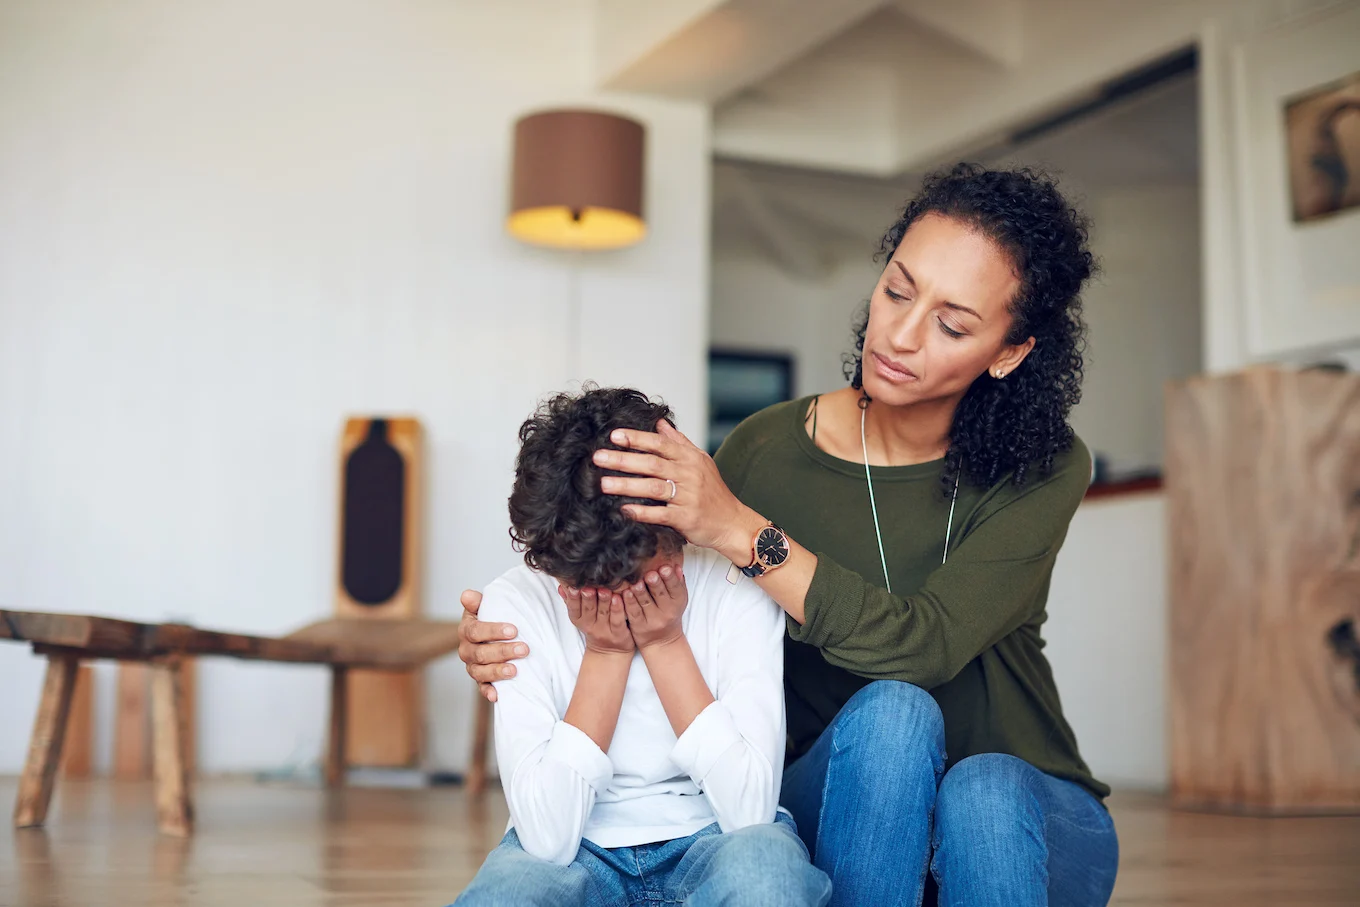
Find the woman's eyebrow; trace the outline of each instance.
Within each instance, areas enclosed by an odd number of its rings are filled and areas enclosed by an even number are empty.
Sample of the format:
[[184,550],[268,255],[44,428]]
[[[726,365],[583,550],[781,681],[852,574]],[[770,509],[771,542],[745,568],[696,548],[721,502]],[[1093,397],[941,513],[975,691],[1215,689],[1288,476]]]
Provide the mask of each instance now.
[[915,281],[911,274],[906,267],[900,260],[894,259],[892,263],[898,267],[909,284],[911,284],[914,289],[915,286]]
[[[973,309],[961,304],[950,302],[946,300],[943,304],[949,308],[972,316],[980,321],[983,320],[980,314]],[[916,283],[910,272],[903,263],[899,260],[894,259],[893,262],[900,270],[905,278],[914,288]]]

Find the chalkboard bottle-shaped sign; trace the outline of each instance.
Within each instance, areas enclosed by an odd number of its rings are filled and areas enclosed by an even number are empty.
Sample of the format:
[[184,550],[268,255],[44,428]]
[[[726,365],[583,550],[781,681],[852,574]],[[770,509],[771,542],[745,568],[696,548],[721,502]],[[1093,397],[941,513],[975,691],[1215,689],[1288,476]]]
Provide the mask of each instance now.
[[351,451],[345,463],[344,479],[342,581],[345,590],[354,602],[370,607],[383,605],[397,593],[402,583],[406,486],[406,467],[402,455],[391,443],[387,419],[372,419],[366,439]]

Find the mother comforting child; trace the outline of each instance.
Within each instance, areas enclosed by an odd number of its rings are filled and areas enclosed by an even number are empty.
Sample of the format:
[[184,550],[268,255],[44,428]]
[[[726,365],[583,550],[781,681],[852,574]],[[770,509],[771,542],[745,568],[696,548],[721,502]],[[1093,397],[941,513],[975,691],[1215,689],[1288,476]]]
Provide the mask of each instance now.
[[[726,903],[822,903],[831,879],[831,905],[919,905],[934,887],[940,905],[1099,907],[1110,898],[1119,859],[1115,828],[1062,709],[1041,636],[1054,564],[1091,477],[1091,456],[1067,423],[1084,373],[1081,288],[1094,269],[1085,220],[1043,174],[962,164],[929,177],[882,239],[883,269],[857,330],[844,388],[769,407],[740,424],[711,459],[658,412],[578,423],[559,414],[597,398],[558,401],[526,429],[512,517],[530,563],[563,583],[523,570],[478,593],[465,592],[460,656],[497,706],[499,750],[516,832],[490,860],[468,895],[491,890],[485,880],[521,873],[535,892],[557,883],[604,903],[721,899]],[[780,619],[762,592],[784,611],[786,634],[779,660]],[[544,430],[554,451],[529,456]],[[730,563],[744,574],[734,586],[723,579]],[[787,750],[777,688],[782,670]],[[556,862],[521,865],[529,852]],[[815,868],[796,844],[790,816]]]

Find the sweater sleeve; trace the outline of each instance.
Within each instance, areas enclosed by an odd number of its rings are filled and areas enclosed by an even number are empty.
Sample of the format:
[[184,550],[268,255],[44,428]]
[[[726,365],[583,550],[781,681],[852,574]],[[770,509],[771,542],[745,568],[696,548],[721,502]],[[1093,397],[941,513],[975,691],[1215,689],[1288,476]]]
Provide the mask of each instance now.
[[791,638],[819,647],[826,661],[866,678],[903,680],[930,690],[949,681],[971,660],[1028,621],[1035,601],[1047,587],[1069,523],[1088,486],[1091,460],[1080,444],[1048,477],[1032,480],[1017,493],[985,509],[940,567],[933,571],[922,588],[907,596],[893,595],[821,553],[805,602],[805,623],[788,622]]
[[702,711],[676,742],[671,759],[696,782],[708,799],[723,832],[774,821],[781,786],[785,735],[783,692],[783,618],[779,607],[749,579],[743,577],[721,605],[715,701]]
[[493,583],[485,590],[481,613],[484,620],[513,622],[520,631],[520,639],[529,645],[530,655],[518,661],[516,676],[493,683],[497,691],[494,718],[496,756],[503,773],[504,790],[512,822],[525,853],[561,865],[570,864],[579,851],[584,827],[598,793],[607,789],[614,773],[610,759],[585,733],[564,721],[553,700],[549,661],[562,647],[542,620],[536,620],[518,590],[509,584]]

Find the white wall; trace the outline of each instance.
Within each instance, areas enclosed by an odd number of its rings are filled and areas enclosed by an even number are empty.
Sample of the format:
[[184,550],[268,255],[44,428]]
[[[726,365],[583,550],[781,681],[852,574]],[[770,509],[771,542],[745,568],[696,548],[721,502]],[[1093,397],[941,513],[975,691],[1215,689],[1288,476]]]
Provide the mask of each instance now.
[[1161,466],[1163,455],[1163,387],[1167,381],[1184,378],[1201,372],[1200,255],[1198,189],[1197,185],[1154,185],[1100,190],[1092,194],[1086,206],[1093,221],[1092,245],[1101,260],[1101,272],[1084,294],[1084,310],[1090,333],[1082,401],[1072,412],[1072,427],[1096,450],[1108,456],[1115,471]]
[[881,272],[868,251],[857,259],[843,261],[819,278],[795,276],[753,253],[736,249],[715,253],[712,265],[712,286],[711,340],[717,346],[792,353],[795,359],[794,397],[833,390],[845,384],[841,356],[852,349],[852,324],[869,297]]
[[[637,385],[668,398],[687,427],[705,424],[703,352],[707,344],[709,117],[701,105],[592,95],[588,3],[545,0],[481,3],[440,0],[247,0],[203,5],[163,0],[91,0],[78,9],[39,0],[12,0],[0,7],[0,479],[0,601],[8,607],[180,619],[227,629],[279,634],[331,611],[338,432],[349,413],[415,413],[427,427],[426,612],[455,618],[459,590],[485,582],[515,561],[504,530],[516,427],[541,394],[565,385],[568,261],[512,242],[503,232],[512,121],[529,108],[592,101],[648,122],[648,240],[634,249],[580,260],[586,354],[579,376]],[[270,768],[320,754],[326,681],[322,670],[212,660],[200,666],[200,761],[206,771]],[[19,770],[40,684],[40,662],[12,643],[0,649],[0,773]],[[448,769],[464,766],[472,687],[452,658],[430,672],[431,763]]]
[[1076,733],[1083,756],[1098,779],[1122,788],[1161,789],[1167,784],[1167,561],[1164,545],[1165,501],[1159,492],[1119,498],[1089,500],[1078,509],[1054,571],[1044,635],[1067,719]]

